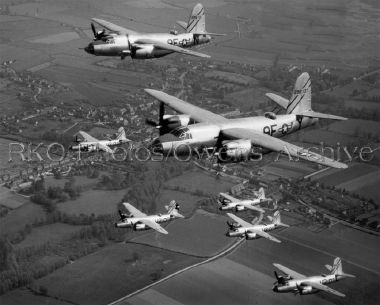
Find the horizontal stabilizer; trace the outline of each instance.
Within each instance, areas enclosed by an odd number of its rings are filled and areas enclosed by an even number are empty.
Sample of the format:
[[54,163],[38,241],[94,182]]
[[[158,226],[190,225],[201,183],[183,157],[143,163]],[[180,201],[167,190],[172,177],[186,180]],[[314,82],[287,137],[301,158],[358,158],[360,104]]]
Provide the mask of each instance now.
[[176,23],[180,26],[185,30],[186,30],[188,25],[187,24],[186,22],[182,21],[176,21]]
[[276,103],[284,109],[288,108],[289,100],[273,93],[266,93],[265,95],[270,99]]
[[299,115],[316,118],[323,119],[341,120],[347,120],[347,118],[339,116],[317,112],[310,110],[311,111],[307,111],[298,113],[296,114]]

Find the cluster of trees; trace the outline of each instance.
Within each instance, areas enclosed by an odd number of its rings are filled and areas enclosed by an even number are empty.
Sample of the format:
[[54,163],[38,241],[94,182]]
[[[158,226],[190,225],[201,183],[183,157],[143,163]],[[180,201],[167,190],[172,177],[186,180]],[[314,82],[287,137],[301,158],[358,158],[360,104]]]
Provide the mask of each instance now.
[[97,185],[98,188],[102,189],[113,190],[117,190],[125,188],[128,185],[127,182],[126,176],[119,172],[117,172],[111,175],[105,175],[105,174],[101,176]]
[[182,162],[174,161],[169,161],[161,164],[162,166],[158,167],[153,171],[148,171],[144,173],[143,179],[136,179],[131,177],[130,182],[135,182],[130,184],[131,186],[122,201],[132,202],[137,205],[137,208],[150,213],[155,213],[157,206],[157,202],[160,191],[166,181],[176,176],[181,175],[183,171],[187,169],[189,165]]
[[[41,245],[36,245],[15,249],[7,238],[0,239],[0,295],[12,289],[23,286],[30,283],[34,280],[44,276],[67,264],[70,260],[74,260],[92,253],[105,245],[109,242],[120,242],[124,240],[125,236],[125,231],[114,228],[113,223],[114,215],[92,216],[81,215],[77,216],[73,215],[67,215],[56,211],[43,221],[38,221],[36,225],[41,225],[58,221],[73,224],[88,225],[78,231],[73,233],[68,240],[55,243],[47,242]],[[59,257],[53,261],[42,264],[39,260],[39,258],[48,255],[54,255]]]
[[216,214],[222,214],[222,213],[219,209],[219,207],[217,203],[217,197],[212,197],[208,198],[202,199],[197,202],[199,208],[200,208],[208,212]]
[[62,188],[58,186],[51,186],[46,190],[43,177],[42,179],[37,181],[32,184],[32,189],[33,195],[30,197],[31,201],[44,207],[45,210],[49,213],[56,211],[56,202],[63,202],[70,199],[75,199],[80,196],[81,191],[80,187],[75,185],[75,181],[73,177],[63,185],[65,186]]

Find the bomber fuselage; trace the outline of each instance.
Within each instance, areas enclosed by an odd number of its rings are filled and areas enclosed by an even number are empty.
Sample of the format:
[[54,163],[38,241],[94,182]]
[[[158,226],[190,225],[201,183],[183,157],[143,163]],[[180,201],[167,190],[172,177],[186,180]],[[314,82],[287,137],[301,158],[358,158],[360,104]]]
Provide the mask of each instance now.
[[300,116],[293,114],[286,114],[282,115],[277,115],[275,119],[262,116],[231,119],[217,123],[198,123],[176,128],[169,133],[161,136],[153,141],[152,146],[159,147],[164,154],[171,154],[175,153],[179,154],[188,152],[190,148],[206,147],[207,148],[220,147],[222,144],[219,138],[221,132],[225,129],[234,129],[232,128],[251,130],[264,133],[277,138],[281,137],[312,125],[316,123],[319,119]]
[[96,41],[90,43],[85,49],[85,51],[91,54],[99,56],[121,56],[125,52],[130,52],[130,55],[135,58],[157,58],[172,53],[172,51],[156,48],[151,44],[147,43],[139,43],[139,41],[146,41],[150,40],[166,44],[168,44],[184,48],[191,47],[200,44],[208,43],[212,38],[208,35],[198,35],[196,36],[191,33],[174,34],[166,33],[147,33],[145,34],[117,35],[110,35]]

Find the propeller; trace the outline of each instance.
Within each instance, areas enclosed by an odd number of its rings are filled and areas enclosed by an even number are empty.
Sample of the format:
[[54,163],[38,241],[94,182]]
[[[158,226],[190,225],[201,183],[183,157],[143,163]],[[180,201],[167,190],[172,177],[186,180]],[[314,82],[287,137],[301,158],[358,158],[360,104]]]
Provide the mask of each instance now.
[[91,27],[94,37],[93,41],[99,40],[104,36],[105,32],[105,30],[104,29],[100,31],[96,31],[96,29],[94,23],[91,23]]
[[237,229],[235,228],[237,227],[235,223],[228,221],[227,220],[227,224],[231,230]]
[[123,214],[121,210],[118,210],[121,222],[122,221],[123,221],[128,217],[124,214]]
[[275,271],[274,270],[274,274],[277,281],[275,282],[274,283],[274,284],[278,283],[278,284],[282,285],[286,283],[286,279],[282,276],[279,276],[277,272]]

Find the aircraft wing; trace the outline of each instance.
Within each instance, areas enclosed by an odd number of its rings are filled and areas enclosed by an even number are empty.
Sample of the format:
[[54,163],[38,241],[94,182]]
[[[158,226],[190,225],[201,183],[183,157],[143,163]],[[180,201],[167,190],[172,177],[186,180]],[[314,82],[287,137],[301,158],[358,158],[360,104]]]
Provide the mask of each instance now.
[[250,227],[253,225],[249,223],[240,218],[233,214],[229,213],[227,213],[228,216],[237,223],[241,226],[244,227]]
[[157,231],[163,234],[168,234],[168,232],[157,223],[149,219],[140,219],[139,221],[144,224]]
[[191,119],[197,122],[214,123],[219,123],[229,121],[224,117],[207,110],[201,108],[186,102],[175,97],[167,94],[161,91],[150,89],[144,89],[147,93],[163,103],[169,107],[180,113],[189,115]]
[[292,270],[280,264],[274,263],[273,264],[274,266],[283,272],[288,275],[292,278],[296,280],[301,279],[307,278],[306,277],[306,276]]
[[260,230],[250,229],[249,228],[249,232],[255,233],[256,234],[260,236],[275,242],[280,243],[281,243],[281,241],[269,234],[265,232]]
[[119,26],[108,21],[96,18],[92,18],[91,20],[92,20],[103,27],[111,32],[116,33],[121,35],[125,34],[126,35],[134,34],[138,34],[138,32]]
[[129,213],[133,215],[133,217],[143,217],[147,216],[146,214],[140,211],[136,208],[131,205],[132,204],[127,203],[123,203],[124,207],[128,210]]
[[113,153],[113,150],[109,147],[108,146],[101,143],[97,143],[98,149],[100,149],[104,151],[109,153]]
[[236,202],[239,201],[235,198],[225,193],[221,193],[223,192],[219,193],[219,195],[232,202]]
[[150,44],[154,46],[155,48],[160,49],[176,52],[183,54],[188,55],[205,58],[210,58],[210,56],[202,53],[183,48],[169,44],[150,39],[139,39],[135,41],[134,40],[134,44]]
[[83,137],[85,142],[98,142],[99,140],[91,136],[87,133],[83,131],[79,131],[78,133],[82,136],[80,137]]
[[233,128],[229,129],[225,129],[221,131],[222,135],[227,138],[240,139],[250,139],[252,144],[258,146],[272,150],[272,151],[283,152],[293,157],[317,163],[335,168],[347,168],[348,166],[344,163],[336,161],[318,154],[312,151],[298,146],[282,140],[257,131],[244,129],[240,128]]
[[316,289],[318,289],[323,291],[328,292],[341,297],[345,297],[345,294],[344,294],[333,289],[327,286],[316,282],[310,281],[305,281],[301,283],[303,284],[301,285],[305,285],[310,286]]
[[245,208],[257,211],[263,213],[265,213],[265,211],[259,207],[256,206],[251,204],[247,204],[249,205],[244,205]]

